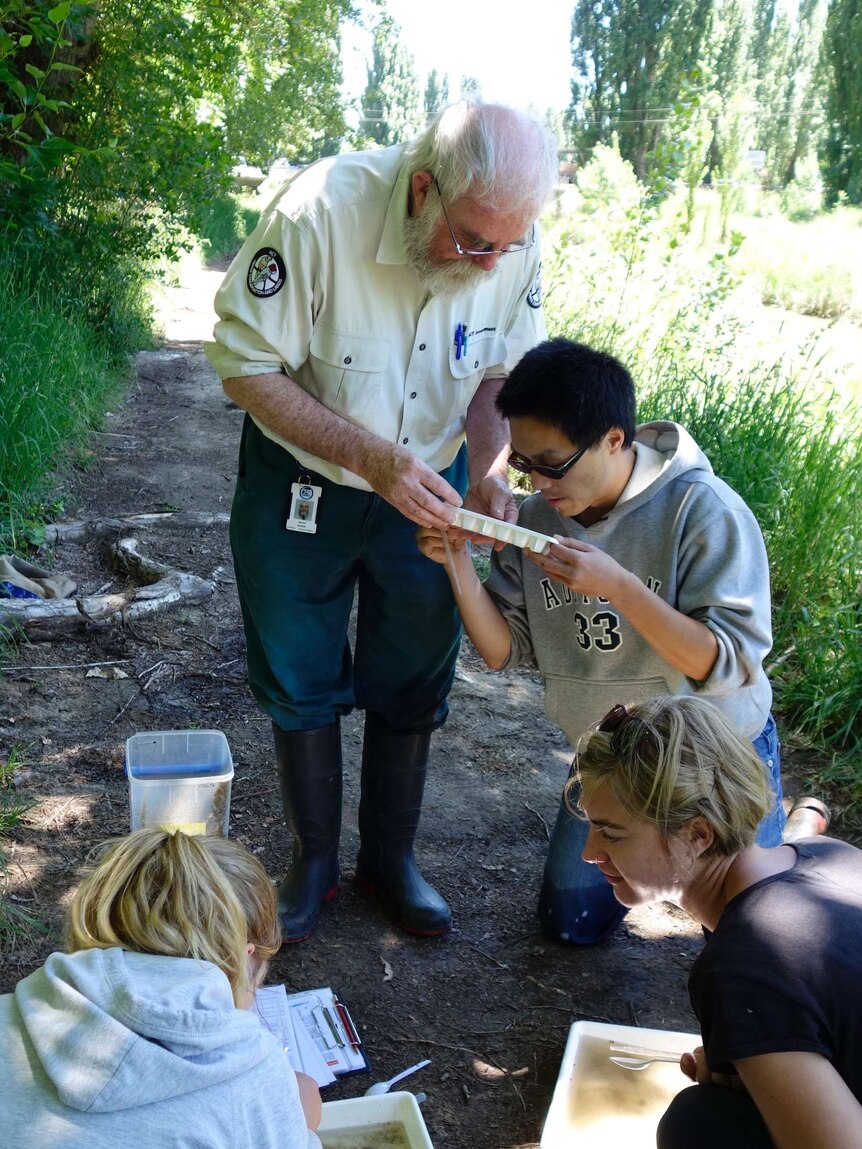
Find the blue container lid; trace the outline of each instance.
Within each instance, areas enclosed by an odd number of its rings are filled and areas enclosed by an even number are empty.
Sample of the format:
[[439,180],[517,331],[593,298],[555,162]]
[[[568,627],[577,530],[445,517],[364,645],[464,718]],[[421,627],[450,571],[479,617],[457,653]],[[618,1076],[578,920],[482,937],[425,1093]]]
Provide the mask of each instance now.
[[231,776],[232,772],[229,764],[183,762],[185,763],[152,763],[139,765],[127,764],[127,773],[130,778],[142,780],[165,779],[178,779],[208,776],[214,778]]
[[230,779],[233,775],[233,763],[227,740],[220,730],[180,730],[176,731],[156,731],[137,733],[128,738],[126,744],[125,771],[130,780],[174,780],[210,778]]

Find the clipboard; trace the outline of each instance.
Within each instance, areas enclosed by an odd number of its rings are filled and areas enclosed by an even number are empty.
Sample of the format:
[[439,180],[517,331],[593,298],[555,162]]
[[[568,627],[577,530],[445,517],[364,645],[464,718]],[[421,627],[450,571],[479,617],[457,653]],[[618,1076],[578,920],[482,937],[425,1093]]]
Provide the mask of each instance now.
[[359,1034],[345,1005],[329,987],[287,994],[284,984],[260,987],[255,996],[254,1009],[262,1025],[280,1041],[295,1070],[312,1076],[320,1088],[333,1083],[336,1077],[369,1069],[368,1063]]

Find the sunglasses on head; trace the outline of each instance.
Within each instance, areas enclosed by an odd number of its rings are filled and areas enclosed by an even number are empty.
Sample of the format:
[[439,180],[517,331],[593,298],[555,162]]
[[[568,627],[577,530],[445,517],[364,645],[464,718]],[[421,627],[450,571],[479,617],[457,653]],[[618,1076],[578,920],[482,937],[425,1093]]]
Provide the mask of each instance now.
[[[637,754],[641,744],[647,737],[653,740],[653,753],[659,751],[655,732],[651,726],[637,715],[630,714],[624,704],[615,704],[594,727],[595,732],[610,735],[609,748],[612,755],[618,757],[622,751],[625,737],[626,752],[632,755]],[[576,754],[571,767],[568,779],[563,792],[563,802],[568,812],[579,817],[583,817],[583,812],[580,807],[580,783],[578,773],[578,759]],[[639,728],[632,738],[626,738],[628,728],[635,725]]]
[[597,732],[611,734],[610,745],[611,752],[618,755],[623,743],[623,735],[628,725],[636,725],[639,729],[639,733],[632,739],[626,739],[627,748],[632,754],[636,752],[642,740],[647,737],[652,738],[655,744],[656,735],[652,727],[637,715],[630,714],[625,705],[616,703],[600,721],[595,728]]

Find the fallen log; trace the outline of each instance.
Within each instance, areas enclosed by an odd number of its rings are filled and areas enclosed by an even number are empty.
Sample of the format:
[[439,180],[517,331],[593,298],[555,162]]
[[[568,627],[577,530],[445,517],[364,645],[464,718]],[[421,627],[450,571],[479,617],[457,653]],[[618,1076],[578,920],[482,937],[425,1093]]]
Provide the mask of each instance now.
[[17,625],[25,629],[45,623],[125,623],[166,609],[179,603],[190,604],[206,600],[214,591],[214,582],[186,572],[172,569],[164,564],[140,554],[137,539],[124,537],[112,547],[112,561],[118,570],[137,580],[140,585],[133,585],[121,592],[56,600],[0,600],[0,624]]
[[194,512],[166,512],[141,514],[96,520],[71,521],[52,524],[45,528],[45,543],[52,546],[59,543],[85,541],[108,534],[117,534],[131,529],[155,527],[174,529],[193,527],[201,528],[228,524],[230,516],[226,513]]

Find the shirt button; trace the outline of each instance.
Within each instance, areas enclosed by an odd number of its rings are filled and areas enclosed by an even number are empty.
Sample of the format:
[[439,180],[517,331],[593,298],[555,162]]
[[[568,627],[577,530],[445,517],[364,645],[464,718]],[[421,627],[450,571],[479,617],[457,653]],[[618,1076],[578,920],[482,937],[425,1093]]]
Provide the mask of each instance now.
[[405,437],[401,440],[403,444],[407,444],[409,441],[409,437]]
[[420,351],[424,351],[426,349],[426,345],[427,344],[423,343],[419,345],[419,349]]
[[352,362],[352,357],[347,355],[344,359],[344,363],[348,365]]
[[477,369],[479,366],[479,362],[477,359],[474,363],[474,369]]
[[411,399],[415,399],[417,397],[417,393],[415,391],[410,393],[410,397]]

